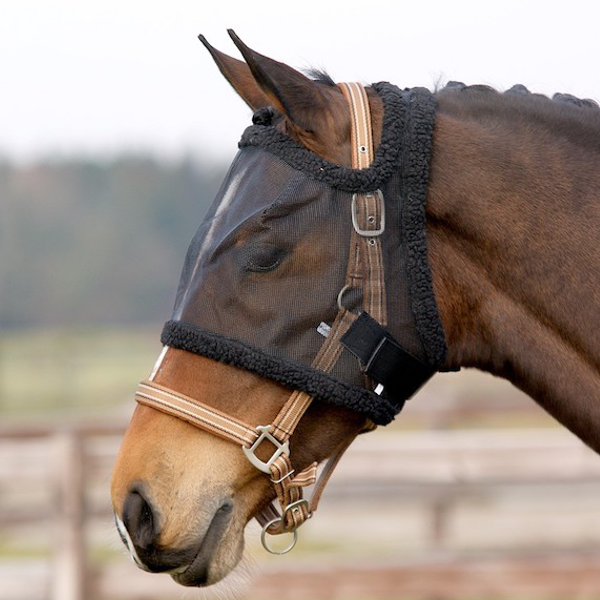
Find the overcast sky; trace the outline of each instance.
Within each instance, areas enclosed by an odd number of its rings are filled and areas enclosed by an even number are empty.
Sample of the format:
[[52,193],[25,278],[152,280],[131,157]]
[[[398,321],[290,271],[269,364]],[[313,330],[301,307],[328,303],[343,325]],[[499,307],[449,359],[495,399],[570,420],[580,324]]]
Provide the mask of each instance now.
[[550,94],[560,91],[599,100],[600,4],[594,1],[506,0],[492,2],[459,0],[365,1],[297,0],[293,2],[214,0],[0,0],[0,155],[26,160],[51,153],[70,154],[79,152],[107,154],[138,150],[174,157],[190,152],[211,159],[231,158],[242,130],[249,123],[250,111],[227,84],[196,37],[201,32],[218,48],[237,57],[237,52],[225,31],[231,26],[248,45],[261,52],[298,68],[313,66],[326,68],[336,81],[357,80],[367,83],[386,79],[402,87],[421,85],[433,87],[439,79],[490,84],[502,90],[521,82],[534,91]]

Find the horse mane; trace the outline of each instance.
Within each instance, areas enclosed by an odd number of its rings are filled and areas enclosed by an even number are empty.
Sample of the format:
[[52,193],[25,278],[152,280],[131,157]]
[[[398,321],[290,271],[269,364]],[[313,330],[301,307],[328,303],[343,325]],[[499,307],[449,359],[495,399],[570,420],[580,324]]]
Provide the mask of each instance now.
[[[458,92],[467,96],[474,96],[481,97],[481,94],[503,98],[530,98],[537,102],[546,102],[555,103],[559,106],[567,104],[580,108],[593,110],[600,116],[600,106],[597,101],[588,98],[583,99],[567,93],[554,93],[551,98],[545,95],[532,92],[522,84],[516,84],[502,92],[488,85],[480,84],[467,85],[457,81],[449,81],[445,86],[434,90],[434,94],[443,96],[448,93]],[[335,88],[336,83],[326,70],[314,68],[309,68],[304,73],[315,82]]]
[[[444,86],[435,86],[434,94],[442,106],[452,104],[459,113],[469,113],[473,116],[487,120],[505,119],[516,123],[520,119],[526,119],[531,123],[543,123],[552,130],[596,152],[600,152],[600,105],[594,99],[583,99],[567,93],[556,93],[549,97],[543,94],[531,92],[525,85],[517,84],[504,91],[500,91],[488,85],[480,84],[469,85],[456,81],[450,81]],[[310,68],[304,71],[307,76],[317,83],[332,87],[336,86],[335,80],[323,69]]]
[[544,101],[551,101],[559,103],[567,103],[582,108],[600,110],[600,105],[594,99],[582,99],[567,93],[555,93],[551,98],[542,94],[532,92],[525,86],[521,84],[516,84],[504,92],[500,92],[492,87],[487,85],[478,84],[472,85],[467,85],[461,82],[455,81],[450,81],[442,88],[435,91],[439,94],[443,94],[449,91],[458,91],[466,94],[473,93],[488,93],[491,95],[495,95],[507,97],[535,98]]
[[305,73],[309,78],[318,83],[329,86],[335,87],[337,85],[332,78],[325,70],[314,68],[310,68],[305,71]]
[[596,156],[600,156],[600,107],[595,100],[578,98],[570,94],[556,93],[551,97],[531,92],[522,84],[515,85],[503,92],[486,85],[468,85],[452,81],[434,93],[438,101],[438,110],[469,120],[495,127],[501,124],[516,133],[528,131],[532,134],[536,131],[541,140],[550,134],[569,142],[572,146],[564,146],[566,152],[572,152],[573,147],[579,147],[582,151],[591,152]]

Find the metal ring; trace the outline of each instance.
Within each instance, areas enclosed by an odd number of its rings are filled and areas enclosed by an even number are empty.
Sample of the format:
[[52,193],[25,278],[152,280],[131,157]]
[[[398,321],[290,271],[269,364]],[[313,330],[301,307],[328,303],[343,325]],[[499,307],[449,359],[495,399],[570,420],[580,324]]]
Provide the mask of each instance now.
[[264,548],[270,553],[276,555],[283,555],[289,553],[295,546],[297,542],[298,538],[298,534],[297,529],[294,529],[288,533],[293,533],[293,539],[291,543],[281,551],[277,551],[269,547],[266,540],[267,530],[271,525],[277,522],[281,523],[283,526],[283,522],[282,518],[275,518],[264,525],[261,534],[261,542]]
[[351,287],[350,285],[346,284],[340,291],[338,294],[337,299],[337,303],[339,310],[343,310],[346,308],[342,305],[342,301],[344,293]]

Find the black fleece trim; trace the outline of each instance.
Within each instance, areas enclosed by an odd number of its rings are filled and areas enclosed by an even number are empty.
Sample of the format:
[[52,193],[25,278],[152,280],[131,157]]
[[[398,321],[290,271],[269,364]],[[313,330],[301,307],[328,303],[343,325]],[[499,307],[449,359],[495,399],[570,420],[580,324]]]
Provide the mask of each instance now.
[[255,125],[246,129],[239,144],[240,148],[248,146],[256,146],[273,153],[294,168],[302,171],[334,188],[353,193],[371,191],[382,187],[397,170],[401,170],[403,186],[402,199],[404,203],[402,214],[403,233],[407,251],[407,269],[413,313],[418,334],[423,344],[428,363],[437,370],[445,363],[447,351],[445,336],[434,294],[428,258],[425,224],[425,209],[428,186],[430,157],[436,106],[435,97],[426,88],[414,88],[403,92],[388,82],[379,82],[372,86],[382,99],[384,110],[382,138],[371,167],[364,169],[352,169],[332,164],[298,144],[270,125]]
[[376,151],[373,162],[368,169],[352,169],[330,163],[297,143],[270,125],[252,125],[245,130],[239,143],[239,147],[255,146],[266,150],[279,157],[292,167],[334,188],[353,193],[373,191],[382,187],[398,168],[402,157],[401,144],[408,104],[408,94],[404,94],[395,86],[386,82],[382,82],[371,85],[382,99],[384,110],[384,116],[381,141]]
[[273,380],[293,390],[298,389],[320,400],[344,407],[364,415],[378,425],[385,425],[393,420],[399,409],[384,398],[364,389],[347,384],[313,368],[288,360],[274,357],[241,341],[210,332],[183,322],[170,320],[165,324],[160,341],[167,346],[192,352],[234,367],[240,368]]
[[434,96],[426,88],[412,88],[409,97],[409,109],[402,144],[402,169],[403,201],[402,220],[403,240],[406,246],[407,266],[407,274],[410,288],[412,309],[418,333],[424,346],[428,362],[433,368],[438,369],[444,364],[447,353],[447,344],[435,297],[428,259],[426,232],[426,202],[429,179],[429,167],[435,118],[436,104]]
[[[434,294],[428,258],[425,224],[425,207],[428,189],[429,167],[436,106],[434,97],[427,89],[417,88],[403,92],[389,83],[379,83],[372,86],[382,98],[384,109],[382,138],[371,167],[361,170],[351,169],[332,164],[304,148],[265,122],[248,128],[243,135],[239,147],[256,146],[273,153],[291,166],[328,185],[349,192],[366,192],[380,188],[399,170],[401,178],[401,197],[394,200],[402,202],[402,243],[406,245],[407,274],[416,329],[423,344],[427,361],[434,370],[444,365],[447,351],[445,337]],[[348,384],[314,368],[275,356],[237,340],[178,321],[168,321],[160,338],[164,345],[192,352],[273,380],[291,389],[301,390],[316,398],[363,414],[379,426],[391,422],[400,409],[387,399],[365,389]]]

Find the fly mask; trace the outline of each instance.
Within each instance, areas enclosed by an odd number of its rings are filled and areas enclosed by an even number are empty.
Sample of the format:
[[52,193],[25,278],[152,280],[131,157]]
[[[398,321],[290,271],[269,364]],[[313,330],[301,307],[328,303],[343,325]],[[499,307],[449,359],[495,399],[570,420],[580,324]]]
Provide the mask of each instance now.
[[[268,109],[260,109],[241,138],[239,151],[212,206],[190,245],[179,285],[173,316],[162,332],[163,345],[183,349],[264,376],[295,390],[272,422],[266,425],[246,424],[196,400],[147,380],[139,384],[136,400],[238,444],[253,465],[271,477],[282,512],[271,506],[257,517],[263,525],[262,542],[268,550],[266,535],[293,531],[295,544],[298,527],[314,512],[324,486],[343,450],[330,458],[317,483],[310,503],[302,497],[302,488],[316,482],[317,463],[296,474],[289,457],[289,440],[298,422],[314,399],[330,402],[362,413],[373,426],[390,423],[409,397],[444,364],[447,346],[432,287],[425,235],[425,204],[436,100],[427,89],[400,90],[387,82],[372,85],[384,104],[382,140],[374,154],[367,93],[360,84],[340,84],[352,115],[352,169],[331,164],[279,132],[276,116]],[[276,449],[268,461],[259,460],[255,452],[266,438]]]

